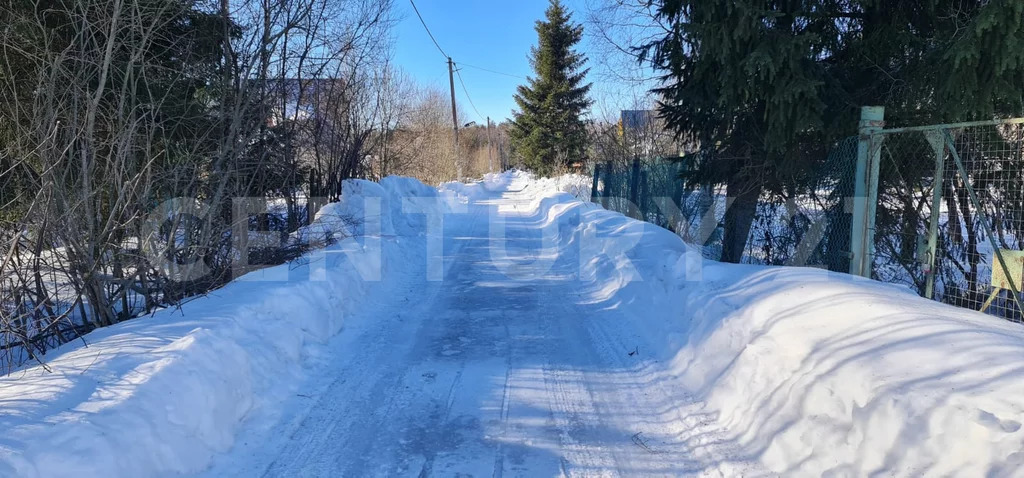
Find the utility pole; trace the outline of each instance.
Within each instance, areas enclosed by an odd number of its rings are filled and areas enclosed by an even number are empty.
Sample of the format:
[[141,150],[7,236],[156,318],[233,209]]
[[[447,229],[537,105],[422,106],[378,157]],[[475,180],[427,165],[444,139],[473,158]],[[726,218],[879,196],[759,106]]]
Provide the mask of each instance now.
[[454,137],[455,159],[457,167],[457,180],[461,180],[463,175],[462,164],[459,154],[458,129],[459,129],[457,114],[454,83],[454,63],[451,57],[448,57],[448,63],[452,111]]
[[491,121],[489,117],[487,117],[487,129],[488,151],[488,156],[489,172],[493,173],[494,171],[492,153],[491,128]]

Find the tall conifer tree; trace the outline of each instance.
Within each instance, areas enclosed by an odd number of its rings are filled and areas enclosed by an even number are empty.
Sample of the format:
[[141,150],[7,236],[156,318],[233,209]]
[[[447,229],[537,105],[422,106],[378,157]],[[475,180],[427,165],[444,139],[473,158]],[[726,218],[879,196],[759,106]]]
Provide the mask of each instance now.
[[573,50],[582,38],[583,26],[571,22],[571,15],[558,0],[551,0],[545,19],[536,23],[539,44],[531,50],[531,64],[537,76],[528,78],[528,84],[519,86],[515,100],[520,109],[514,113],[510,137],[512,148],[522,159],[525,166],[542,175],[549,174],[559,167],[584,157],[586,145],[586,131],[582,116],[591,103],[587,96],[591,85],[583,83],[589,69],[585,68],[586,56]]
[[765,191],[783,196],[813,169],[835,139],[855,133],[859,106],[883,105],[889,124],[929,124],[1024,114],[1024,0],[982,0],[903,2],[871,0],[654,0],[652,7],[667,30],[664,35],[638,49],[662,75],[660,114],[677,136],[718,153],[694,165],[686,177],[694,184],[727,184],[727,194],[734,200],[726,212],[722,261],[739,262],[743,253],[759,199]]

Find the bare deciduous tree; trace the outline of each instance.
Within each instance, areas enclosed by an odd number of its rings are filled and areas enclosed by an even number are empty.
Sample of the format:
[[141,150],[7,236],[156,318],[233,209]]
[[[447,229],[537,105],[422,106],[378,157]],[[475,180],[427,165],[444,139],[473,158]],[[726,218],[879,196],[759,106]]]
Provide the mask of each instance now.
[[[209,290],[231,279],[237,262],[248,263],[250,253],[245,231],[261,211],[238,210],[238,204],[262,203],[284,197],[288,205],[285,232],[298,228],[300,218],[310,216],[297,205],[305,175],[301,139],[311,124],[306,106],[329,86],[332,98],[342,98],[348,121],[340,123],[343,134],[334,146],[351,165],[341,176],[363,173],[366,139],[379,123],[372,70],[387,57],[386,31],[391,24],[389,0],[267,0],[209,5],[188,0],[40,0],[36,2],[9,2],[0,7],[0,300],[0,366],[10,368],[92,328],[105,326]],[[282,261],[295,252],[282,247],[272,260]]]

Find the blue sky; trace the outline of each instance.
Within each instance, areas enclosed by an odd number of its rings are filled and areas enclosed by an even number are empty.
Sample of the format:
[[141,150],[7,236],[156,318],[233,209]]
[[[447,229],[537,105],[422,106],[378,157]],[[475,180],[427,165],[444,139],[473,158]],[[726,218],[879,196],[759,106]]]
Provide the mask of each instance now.
[[[528,59],[529,49],[537,42],[533,23],[542,17],[548,4],[548,0],[417,0],[416,5],[440,46],[455,60],[456,64],[463,63],[522,77],[532,74]],[[448,91],[448,77],[446,60],[433,44],[420,23],[408,0],[396,0],[395,6],[400,20],[395,29],[394,63],[403,69],[420,85],[432,85]],[[515,104],[512,97],[517,86],[526,80],[487,72],[466,66],[461,68],[461,74],[473,102],[481,114],[499,122],[510,116]],[[457,102],[470,120],[483,123],[466,99],[466,95],[456,77]],[[584,0],[563,0],[563,4],[574,12],[573,20],[582,24],[587,16]],[[585,40],[579,47],[586,50]]]

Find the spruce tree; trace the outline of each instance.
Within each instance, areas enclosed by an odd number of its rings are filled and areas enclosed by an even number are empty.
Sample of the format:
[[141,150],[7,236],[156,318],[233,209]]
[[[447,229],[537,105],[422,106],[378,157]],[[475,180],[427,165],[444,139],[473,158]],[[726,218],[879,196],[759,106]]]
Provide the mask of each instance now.
[[1024,3],[1019,0],[986,0],[903,2],[868,0],[833,1],[745,0],[654,0],[652,7],[667,33],[638,49],[662,75],[660,114],[676,135],[714,152],[687,171],[691,185],[725,184],[732,201],[724,219],[723,261],[740,261],[759,199],[766,192],[784,196],[816,167],[833,140],[855,133],[859,106],[885,105],[887,122],[894,124],[926,124],[990,118],[995,115],[1017,115],[1024,109],[1020,87],[1024,82]]
[[551,0],[545,20],[536,22],[538,45],[531,50],[530,62],[537,76],[528,78],[528,84],[519,86],[515,99],[519,109],[515,112],[510,133],[510,140],[513,150],[522,160],[526,167],[541,175],[547,175],[575,160],[583,159],[586,146],[586,128],[581,117],[591,103],[587,95],[592,84],[582,84],[589,69],[584,68],[587,58],[574,50],[574,46],[582,39],[583,26],[572,23],[571,17],[559,0]]

